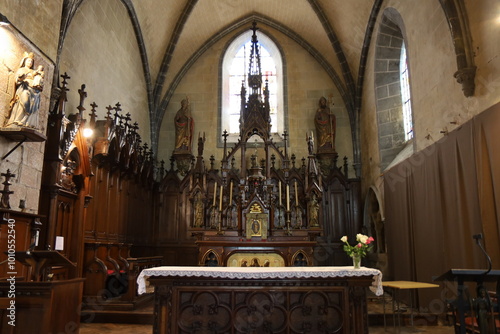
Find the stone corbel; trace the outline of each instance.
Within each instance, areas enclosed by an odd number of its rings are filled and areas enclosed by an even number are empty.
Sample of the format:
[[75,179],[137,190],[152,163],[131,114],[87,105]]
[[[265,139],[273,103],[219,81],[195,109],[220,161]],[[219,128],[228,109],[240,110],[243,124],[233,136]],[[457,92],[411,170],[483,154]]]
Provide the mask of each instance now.
[[469,97],[474,95],[475,88],[475,84],[474,82],[476,70],[476,66],[472,66],[474,67],[470,67],[462,68],[455,72],[454,75],[458,83],[462,85],[462,90],[465,96]]
[[459,0],[439,0],[447,19],[453,41],[457,63],[457,71],[453,74],[458,83],[462,85],[462,90],[465,96],[469,97],[474,95],[475,88],[474,79],[475,79],[476,67],[474,63],[474,53],[472,49],[472,40],[469,28],[467,13],[463,1]]

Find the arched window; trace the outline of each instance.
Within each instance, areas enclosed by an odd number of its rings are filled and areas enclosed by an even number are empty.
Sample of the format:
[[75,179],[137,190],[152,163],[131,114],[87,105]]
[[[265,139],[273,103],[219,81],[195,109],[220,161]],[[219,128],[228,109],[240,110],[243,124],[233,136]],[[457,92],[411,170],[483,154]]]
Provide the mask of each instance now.
[[[221,76],[222,76],[222,82],[220,110],[220,133],[225,130],[229,133],[228,142],[236,142],[239,137],[239,122],[241,102],[241,95],[240,97],[242,82],[247,87],[248,65],[250,50],[252,31],[248,31],[234,39],[227,48],[223,56]],[[280,52],[276,44],[267,36],[259,31],[257,35],[260,47],[261,63],[261,67],[263,75],[263,85],[268,80],[270,100],[271,132],[275,138],[280,138],[274,134],[281,134],[284,130],[284,104],[283,81],[284,77],[283,72],[283,60]]]
[[400,81],[402,102],[403,120],[405,139],[407,141],[413,138],[413,123],[412,118],[411,99],[409,81],[409,72],[407,64],[407,60],[405,42],[404,44],[404,40],[401,47],[400,66]]
[[394,8],[389,8],[384,11],[376,42],[375,69],[375,89],[380,159],[380,166],[382,170],[410,156],[413,152],[415,144],[412,140],[414,132],[410,93],[410,76],[404,34],[403,36],[404,26],[402,18]]

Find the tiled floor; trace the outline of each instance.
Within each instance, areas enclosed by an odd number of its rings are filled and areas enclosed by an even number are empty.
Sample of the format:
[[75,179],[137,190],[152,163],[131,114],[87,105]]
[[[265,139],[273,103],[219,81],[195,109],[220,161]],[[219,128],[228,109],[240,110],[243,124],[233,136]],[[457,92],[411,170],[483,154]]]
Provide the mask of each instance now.
[[109,333],[116,334],[152,334],[152,325],[143,325],[123,324],[91,323],[89,324],[81,324],[80,333],[81,334]]
[[[116,324],[81,324],[80,334],[110,333],[113,334],[152,334],[152,325],[138,325]],[[396,333],[422,333],[437,334],[453,334],[454,332],[453,327],[447,326],[422,326],[411,328],[406,327],[399,330],[392,327],[387,327],[384,331],[384,326],[380,327],[369,327],[369,334]]]
[[394,333],[418,333],[441,334],[455,334],[453,327],[447,326],[426,326],[428,327],[401,328],[399,332],[397,328],[396,329],[392,328],[388,328],[384,331],[384,327],[369,327],[369,334]]
[[[108,333],[115,334],[152,334],[152,325],[121,324],[105,323],[81,323],[80,334]],[[410,326],[398,328],[391,327],[391,319],[387,318],[388,324],[385,329],[384,326],[372,326],[368,329],[370,334],[395,333],[417,333],[442,334],[454,334],[454,330],[452,326],[443,325],[437,326],[422,326],[422,322],[416,323],[419,325],[415,327]],[[383,314],[383,309],[382,304],[380,299],[369,299],[368,304],[368,309],[370,314]],[[383,323],[380,319],[379,319],[379,323]],[[388,317],[392,317],[391,313]],[[150,310],[152,313],[152,306]]]

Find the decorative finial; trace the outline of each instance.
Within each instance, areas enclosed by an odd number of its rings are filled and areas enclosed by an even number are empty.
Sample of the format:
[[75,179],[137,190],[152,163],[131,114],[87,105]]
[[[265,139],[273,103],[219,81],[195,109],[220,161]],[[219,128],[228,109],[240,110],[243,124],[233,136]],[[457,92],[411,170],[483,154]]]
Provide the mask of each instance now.
[[0,202],[0,208],[10,209],[10,195],[14,193],[14,192],[10,190],[10,186],[11,184],[10,179],[16,175],[12,174],[8,168],[6,173],[1,173],[0,175],[5,177],[5,181],[3,182],[4,188],[1,192],[2,194]]

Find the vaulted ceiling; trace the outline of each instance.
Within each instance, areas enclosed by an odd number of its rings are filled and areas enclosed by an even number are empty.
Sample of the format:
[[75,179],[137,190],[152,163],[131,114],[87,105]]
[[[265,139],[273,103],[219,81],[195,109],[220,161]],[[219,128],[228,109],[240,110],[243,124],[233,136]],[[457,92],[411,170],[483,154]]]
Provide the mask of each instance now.
[[[206,49],[228,34],[247,30],[254,19],[264,29],[276,29],[306,49],[323,67],[333,80],[343,98],[351,119],[351,124],[355,125],[356,95],[356,86],[361,87],[363,65],[360,61],[364,50],[363,45],[367,45],[367,28],[376,14],[381,0],[376,0],[375,4],[364,0],[284,0],[280,1],[256,0],[175,0],[163,1],[121,0],[126,7],[135,31],[142,58],[152,124],[160,124],[171,95],[185,72]],[[65,22],[69,24],[72,17],[84,0],[66,0],[64,4],[63,27]]]
[[[373,26],[383,0],[367,1],[363,0],[247,0],[118,0],[124,5],[135,33],[136,41],[140,51],[147,93],[150,127],[153,147],[157,147],[158,134],[169,103],[183,77],[189,69],[204,53],[224,37],[235,36],[249,29],[253,20],[263,32],[278,32],[288,37],[290,41],[298,44],[311,55],[329,76],[339,92],[348,113],[354,148],[354,160],[359,160],[359,116],[365,64]],[[63,0],[63,14],[61,20],[61,33],[58,53],[60,56],[64,43],[65,35],[79,9],[88,0]],[[104,12],[113,12],[113,7],[106,2],[98,2]]]
[[249,28],[248,22],[255,20],[280,31],[300,44],[316,57],[331,74],[341,92],[347,96],[347,104],[352,103],[355,84],[358,74],[364,39],[372,10],[373,2],[362,0],[288,0],[284,1],[252,0],[194,0],[172,1],[150,1],[133,0],[124,2],[129,6],[132,19],[136,20],[138,27],[137,32],[142,38],[146,63],[150,76],[153,102],[157,107],[161,105],[161,100],[168,100],[168,90],[179,78],[186,65],[218,39],[229,33]]
[[[186,71],[205,51],[226,35],[238,33],[249,29],[252,21],[256,21],[261,29],[275,29],[300,45],[312,55],[329,75],[339,91],[348,112],[352,130],[359,126],[357,122],[365,58],[373,24],[382,0],[369,1],[363,0],[273,0],[175,0],[163,1],[121,0],[126,7],[136,34],[136,38],[141,52],[149,105],[151,130],[157,132],[171,97]],[[85,0],[66,0],[64,10],[67,15],[63,20],[69,22],[78,8]]]

